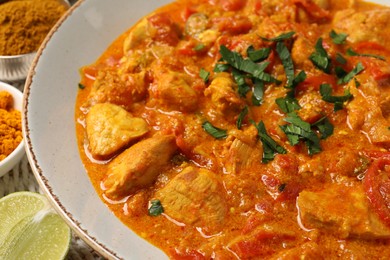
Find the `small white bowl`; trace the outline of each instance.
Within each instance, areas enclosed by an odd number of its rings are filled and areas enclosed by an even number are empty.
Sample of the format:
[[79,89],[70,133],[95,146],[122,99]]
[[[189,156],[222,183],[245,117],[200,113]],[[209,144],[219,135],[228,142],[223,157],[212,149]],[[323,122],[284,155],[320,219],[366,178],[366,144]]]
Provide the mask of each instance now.
[[[19,145],[15,148],[15,150],[4,159],[0,162],[0,177],[1,177],[7,173],[20,161],[23,156],[25,152],[24,145],[24,141],[22,140]],[[13,101],[14,109],[21,111],[22,111],[23,98],[22,92],[16,88],[10,85],[0,81],[0,91],[4,90],[11,94],[13,97],[14,103]]]

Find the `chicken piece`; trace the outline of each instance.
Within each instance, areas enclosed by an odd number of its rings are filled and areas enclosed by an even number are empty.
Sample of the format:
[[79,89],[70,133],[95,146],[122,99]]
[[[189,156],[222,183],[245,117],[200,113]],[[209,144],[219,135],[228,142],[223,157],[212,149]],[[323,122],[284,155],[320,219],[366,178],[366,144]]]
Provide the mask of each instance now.
[[89,143],[89,148],[92,155],[97,158],[107,158],[129,145],[132,142],[146,134],[149,131],[147,122],[143,119],[134,117],[122,107],[108,103],[101,103],[93,106],[88,113],[86,119],[86,130]]
[[367,133],[371,141],[375,143],[379,143],[390,144],[390,131],[387,126],[390,125],[389,120],[384,117],[381,108],[381,104],[383,91],[380,91],[376,82],[371,77],[365,78],[363,77],[358,80],[364,84],[358,88],[355,87],[355,83],[351,81],[349,84],[350,93],[355,97],[346,106],[348,113],[348,120],[349,124],[353,130],[362,130]]
[[191,88],[187,80],[189,80],[186,74],[176,72],[172,71],[164,71],[156,72],[155,78],[156,82],[150,89],[150,95],[152,100],[157,103],[158,107],[169,110],[174,110],[184,112],[189,112],[193,111],[197,108],[198,104],[198,96],[195,90]]
[[292,59],[293,59],[295,64],[298,66],[307,68],[312,68],[313,66],[312,62],[308,58],[315,50],[314,46],[316,45],[311,40],[304,37],[299,36],[294,42],[293,45],[291,52]]
[[384,225],[372,211],[370,211],[368,200],[361,186],[350,186],[334,184],[321,191],[312,192],[310,191],[302,191],[299,195],[297,202],[302,223],[307,229],[316,228],[336,235],[342,239],[349,237],[358,237],[366,239],[386,239],[390,238],[390,229]]
[[[228,149],[222,158],[222,163],[226,169],[228,173],[238,174],[242,171],[248,169],[255,164],[261,161],[263,152],[262,147],[256,139],[257,135],[257,130],[254,126],[250,126],[249,128],[244,131],[237,130],[233,130],[232,135],[228,137],[227,143],[228,144]],[[228,140],[232,138],[232,141]]]
[[113,160],[109,164],[106,178],[103,183],[105,188],[105,195],[112,199],[118,199],[135,193],[139,190],[150,186],[153,184],[160,172],[164,171],[164,168],[169,165],[169,162],[177,149],[174,136],[168,135],[166,136],[154,136],[151,138],[143,140],[132,146],[126,150]]
[[242,104],[242,102],[239,97],[236,90],[237,86],[231,77],[228,73],[222,72],[224,73],[218,73],[212,81],[210,85],[204,92],[205,96],[210,97],[212,102],[217,109],[219,111],[223,113],[229,110],[239,110]]
[[178,30],[177,26],[171,19],[168,14],[164,13],[154,13],[143,19],[134,26],[124,41],[123,48],[125,54],[129,51],[140,46],[150,45],[153,42],[157,42],[174,46],[178,43],[180,35],[180,30]]
[[208,229],[218,229],[223,222],[227,213],[227,207],[225,199],[223,186],[213,172],[205,169],[189,166],[172,179],[166,186],[156,193],[156,197],[160,200],[164,208],[164,212],[171,217],[178,221],[186,224]]
[[334,29],[338,32],[348,33],[348,40],[354,43],[364,41],[374,41],[386,46],[386,38],[390,33],[390,8],[388,9],[377,10],[367,11],[356,11],[351,9],[347,9],[342,11],[337,12],[334,17],[333,23]]
[[88,98],[89,105],[93,105],[97,103],[106,103],[106,102],[122,106],[126,109],[130,109],[131,105],[136,102],[143,100],[146,96],[147,92],[145,77],[145,72],[143,72],[132,74],[118,74],[116,70],[107,69],[99,71],[91,91]]

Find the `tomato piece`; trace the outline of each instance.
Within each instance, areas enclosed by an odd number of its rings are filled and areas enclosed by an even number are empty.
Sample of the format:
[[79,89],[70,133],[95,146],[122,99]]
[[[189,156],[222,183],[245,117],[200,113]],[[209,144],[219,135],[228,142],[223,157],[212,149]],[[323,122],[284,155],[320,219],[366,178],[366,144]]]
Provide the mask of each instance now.
[[366,173],[366,174],[363,180],[363,186],[372,207],[382,221],[390,228],[390,153],[373,161]]
[[385,61],[370,57],[358,57],[359,60],[365,68],[366,73],[372,76],[376,81],[383,82],[389,80],[390,80],[390,65]]
[[306,0],[293,0],[292,2],[295,4],[302,6],[302,7],[307,13],[309,15],[314,18],[323,19],[329,19],[330,17],[330,12],[326,10],[323,9],[316,4],[312,1]]
[[390,50],[388,49],[384,46],[378,43],[374,42],[369,42],[365,41],[367,42],[361,42],[357,43],[354,47],[354,49],[357,53],[368,54],[372,54],[381,55],[385,56],[390,57]]
[[245,6],[246,2],[246,0],[220,0],[220,5],[224,11],[237,11],[241,9]]
[[311,88],[314,90],[319,90],[321,84],[330,84],[334,89],[337,84],[336,79],[333,75],[331,75],[323,73],[321,74],[307,77],[306,80],[299,84],[296,88],[296,92],[298,93],[301,91],[306,91],[310,89]]
[[167,44],[171,46],[176,46],[179,41],[179,33],[175,25],[168,14],[164,13],[158,13],[148,18],[148,22],[156,29],[156,35],[154,36],[154,40],[163,43]]
[[235,16],[233,17],[220,17],[212,19],[212,21],[220,32],[234,34],[232,35],[239,34],[243,34],[248,33],[251,28],[252,28],[252,24],[249,18],[240,16]]

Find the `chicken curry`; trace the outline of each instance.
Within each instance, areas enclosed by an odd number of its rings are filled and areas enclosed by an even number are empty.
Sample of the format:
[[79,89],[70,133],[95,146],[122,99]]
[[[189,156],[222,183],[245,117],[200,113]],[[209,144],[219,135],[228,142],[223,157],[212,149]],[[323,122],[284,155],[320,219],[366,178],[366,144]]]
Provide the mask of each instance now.
[[76,107],[77,134],[81,158],[99,196],[123,223],[152,244],[160,248],[172,259],[389,259],[390,252],[390,8],[355,0],[179,0],[149,14],[116,40],[95,63],[82,68]]

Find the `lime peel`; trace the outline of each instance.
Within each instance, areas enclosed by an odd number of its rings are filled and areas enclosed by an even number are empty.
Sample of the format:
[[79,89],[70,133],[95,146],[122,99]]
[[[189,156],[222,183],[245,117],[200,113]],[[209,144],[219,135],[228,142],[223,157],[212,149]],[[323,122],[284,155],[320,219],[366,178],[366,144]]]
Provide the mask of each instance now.
[[41,194],[30,192],[16,192],[0,199],[0,259],[64,259],[68,251],[71,238],[71,230],[58,214],[53,210],[45,197]]

